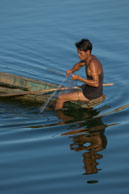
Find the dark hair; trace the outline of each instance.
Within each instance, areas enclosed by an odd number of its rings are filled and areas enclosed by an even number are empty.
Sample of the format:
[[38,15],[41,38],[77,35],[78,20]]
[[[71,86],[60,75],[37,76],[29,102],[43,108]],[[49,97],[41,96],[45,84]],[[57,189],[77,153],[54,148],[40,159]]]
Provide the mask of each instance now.
[[75,44],[78,50],[79,49],[81,51],[85,51],[90,50],[91,53],[92,49],[92,43],[87,39],[83,39],[80,41],[75,43]]

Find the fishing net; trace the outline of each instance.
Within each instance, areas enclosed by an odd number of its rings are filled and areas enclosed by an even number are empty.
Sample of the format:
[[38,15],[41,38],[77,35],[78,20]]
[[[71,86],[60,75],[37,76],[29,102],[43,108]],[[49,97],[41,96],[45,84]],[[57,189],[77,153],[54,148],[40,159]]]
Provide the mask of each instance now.
[[[71,77],[71,76],[67,77],[58,85],[58,86],[56,90],[56,91],[53,92],[50,96],[46,103],[40,107],[40,112],[42,112],[46,109],[47,105],[48,107],[50,103],[53,103],[51,102],[55,100],[55,98],[57,98],[60,94],[65,93],[71,92],[73,91],[75,86],[77,86],[77,81],[72,80]],[[64,89],[64,87],[68,89],[62,90],[61,91],[62,86]]]
[[[56,98],[60,95],[65,93],[69,93],[74,91],[74,88],[78,86],[78,82],[76,80],[72,80],[71,77],[72,76],[69,76],[58,91],[55,97]],[[63,88],[67,88],[64,90],[60,90]]]

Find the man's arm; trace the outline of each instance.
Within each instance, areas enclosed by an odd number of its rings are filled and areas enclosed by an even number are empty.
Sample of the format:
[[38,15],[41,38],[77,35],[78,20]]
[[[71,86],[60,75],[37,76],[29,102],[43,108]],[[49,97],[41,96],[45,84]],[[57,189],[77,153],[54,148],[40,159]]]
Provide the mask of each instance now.
[[66,76],[72,75],[72,73],[74,73],[76,71],[81,70],[79,69],[83,66],[85,66],[85,62],[83,61],[81,61],[79,62],[73,66],[71,70],[67,70],[66,72]]
[[99,86],[99,79],[98,66],[93,62],[91,62],[90,65],[90,70],[92,78],[92,80],[85,79],[81,77],[78,75],[73,75],[72,78],[74,80],[78,80],[85,83],[90,86],[97,87]]

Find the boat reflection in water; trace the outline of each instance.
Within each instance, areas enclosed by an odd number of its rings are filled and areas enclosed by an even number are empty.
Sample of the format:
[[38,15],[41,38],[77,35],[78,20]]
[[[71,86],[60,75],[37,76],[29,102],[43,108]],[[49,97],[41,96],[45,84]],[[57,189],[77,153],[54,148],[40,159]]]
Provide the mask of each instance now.
[[[70,149],[76,151],[76,152],[83,151],[83,155],[84,169],[85,170],[84,175],[93,174],[97,173],[101,169],[97,166],[99,165],[98,159],[99,160],[103,157],[102,153],[98,153],[101,151],[105,149],[107,145],[107,139],[105,135],[105,130],[109,125],[104,124],[102,121],[102,117],[98,115],[100,113],[93,109],[88,109],[82,110],[84,109],[80,110],[66,112],[68,111],[58,111],[58,117],[63,120],[64,123],[71,123],[71,121],[75,127],[75,124],[77,129],[75,129],[71,130],[62,134],[62,137],[66,135],[73,139],[73,143],[70,144]],[[96,180],[88,181],[88,183],[94,183],[98,182]]]

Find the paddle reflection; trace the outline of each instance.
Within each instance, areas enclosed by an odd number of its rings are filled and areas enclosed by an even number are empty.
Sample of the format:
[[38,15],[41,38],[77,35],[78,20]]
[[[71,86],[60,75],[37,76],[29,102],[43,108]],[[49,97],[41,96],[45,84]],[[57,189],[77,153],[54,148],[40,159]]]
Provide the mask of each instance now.
[[98,167],[99,163],[98,160],[99,160],[103,157],[102,153],[98,153],[101,151],[105,149],[107,145],[107,139],[105,135],[105,130],[108,125],[105,125],[102,121],[102,117],[95,117],[100,113],[93,109],[88,109],[84,111],[79,110],[79,112],[75,111],[73,112],[59,111],[58,113],[58,117],[63,120],[62,122],[66,123],[70,121],[76,121],[76,125],[77,123],[78,125],[77,129],[73,130],[69,130],[69,131],[62,134],[62,136],[68,135],[71,139],[72,138],[73,143],[70,144],[70,149],[77,152],[82,151],[83,151],[83,155],[84,169],[85,170],[84,175],[97,173],[100,169]]

